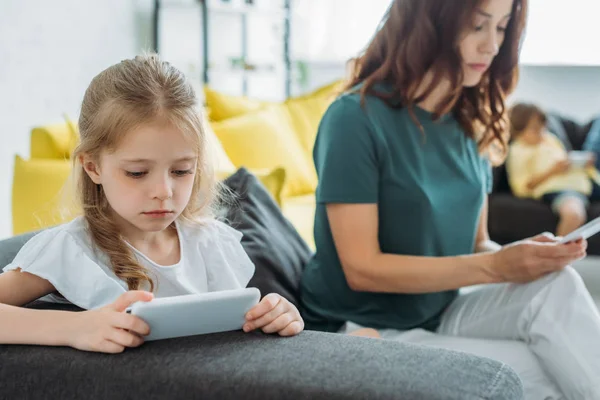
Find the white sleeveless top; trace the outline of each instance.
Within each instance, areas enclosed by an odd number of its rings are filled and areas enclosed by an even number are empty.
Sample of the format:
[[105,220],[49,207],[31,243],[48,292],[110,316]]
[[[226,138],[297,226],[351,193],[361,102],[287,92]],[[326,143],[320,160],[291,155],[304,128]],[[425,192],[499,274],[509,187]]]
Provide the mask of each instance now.
[[[68,223],[46,230],[36,235],[25,244],[11,263],[2,270],[6,271],[18,269],[36,275],[49,281],[64,298],[53,294],[44,297],[40,300],[54,302],[69,302],[85,309],[99,308],[111,303],[119,296],[128,290],[125,282],[121,280],[113,273],[108,256],[93,246],[83,217],[79,217]],[[219,221],[206,219],[196,226],[180,222],[176,222],[180,245],[180,260],[176,265],[164,266],[156,264],[130,245],[140,264],[147,268],[155,284],[154,294],[156,298],[242,288],[246,287],[254,272],[254,266],[241,245],[241,233]]]

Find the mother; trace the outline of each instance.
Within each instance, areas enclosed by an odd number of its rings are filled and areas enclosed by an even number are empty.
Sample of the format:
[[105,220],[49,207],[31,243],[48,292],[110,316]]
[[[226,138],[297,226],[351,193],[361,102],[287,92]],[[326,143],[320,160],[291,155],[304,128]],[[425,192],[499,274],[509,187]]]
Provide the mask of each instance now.
[[[302,283],[302,308],[307,328],[341,332],[376,333],[384,338],[402,340],[408,331],[419,328],[445,335],[485,339],[515,340],[524,342],[567,397],[574,399],[600,399],[600,317],[579,276],[568,264],[585,256],[586,241],[562,245],[551,235],[542,235],[502,247],[489,239],[487,228],[487,194],[491,189],[490,159],[505,157],[507,143],[504,100],[516,83],[520,42],[526,18],[527,0],[395,0],[365,53],[355,61],[353,75],[345,93],[333,102],[321,121],[313,157],[319,177],[315,223],[316,254],[304,271]],[[460,296],[457,289],[476,284],[486,284],[482,289]]]

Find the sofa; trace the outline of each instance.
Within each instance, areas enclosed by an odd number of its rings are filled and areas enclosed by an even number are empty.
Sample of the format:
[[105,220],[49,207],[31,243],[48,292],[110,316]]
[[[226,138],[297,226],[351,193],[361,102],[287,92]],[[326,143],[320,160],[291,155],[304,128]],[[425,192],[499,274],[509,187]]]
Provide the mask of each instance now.
[[[17,345],[0,345],[0,398],[31,399],[70,398],[104,399],[239,399],[438,399],[452,400],[488,399],[509,400],[523,398],[523,384],[514,370],[502,363],[460,352],[418,345],[336,334],[308,331],[291,338],[286,338],[254,332],[249,334],[234,331],[151,342],[117,355],[89,353],[67,348]],[[224,207],[219,217],[243,233],[242,245],[257,268],[248,286],[257,287],[264,294],[275,290],[297,305],[301,270],[311,251],[259,178],[245,168],[241,168],[224,180],[224,184],[237,196],[237,204]],[[37,232],[30,232],[0,242],[0,265],[7,265],[24,243]],[[72,306],[53,304],[37,301],[27,306],[33,308],[81,311]]]
[[[489,199],[489,220],[488,225],[491,238],[501,244],[505,244],[534,236],[542,232],[555,232],[558,219],[549,206],[536,200],[517,198],[513,194],[508,183],[506,168],[502,165],[493,169],[493,176],[494,184],[492,193]],[[552,112],[548,117],[548,129],[559,138],[567,150],[581,150],[587,134],[593,121],[585,124],[580,124],[568,118]],[[589,238],[588,255],[600,255],[600,234]],[[588,221],[600,216],[600,203],[594,202],[588,209]]]

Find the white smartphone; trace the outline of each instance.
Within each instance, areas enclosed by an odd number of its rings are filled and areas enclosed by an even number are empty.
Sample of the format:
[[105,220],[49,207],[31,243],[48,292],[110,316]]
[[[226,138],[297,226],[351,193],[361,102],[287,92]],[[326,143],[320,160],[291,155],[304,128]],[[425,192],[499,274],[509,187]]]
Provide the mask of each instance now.
[[574,231],[563,237],[559,243],[569,243],[577,240],[581,238],[583,239],[587,239],[592,236],[600,232],[600,216],[587,223]]
[[245,314],[260,301],[260,291],[256,288],[239,289],[154,299],[149,302],[135,302],[128,311],[144,320],[150,327],[151,333],[143,339],[147,341],[236,330],[240,330],[245,322]]

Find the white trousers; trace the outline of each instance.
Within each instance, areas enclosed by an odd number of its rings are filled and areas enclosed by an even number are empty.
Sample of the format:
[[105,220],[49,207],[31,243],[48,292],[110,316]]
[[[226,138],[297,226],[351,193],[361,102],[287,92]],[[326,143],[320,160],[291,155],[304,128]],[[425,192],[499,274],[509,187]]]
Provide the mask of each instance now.
[[[486,285],[467,294],[461,294],[444,313],[437,335],[419,329],[410,331],[380,330],[382,338],[458,350],[497,360],[508,364],[520,375],[525,387],[526,398],[533,400],[543,399],[600,400],[600,314],[591,296],[578,273],[571,266],[528,284],[502,284]],[[348,332],[361,327],[349,322],[342,330]]]

